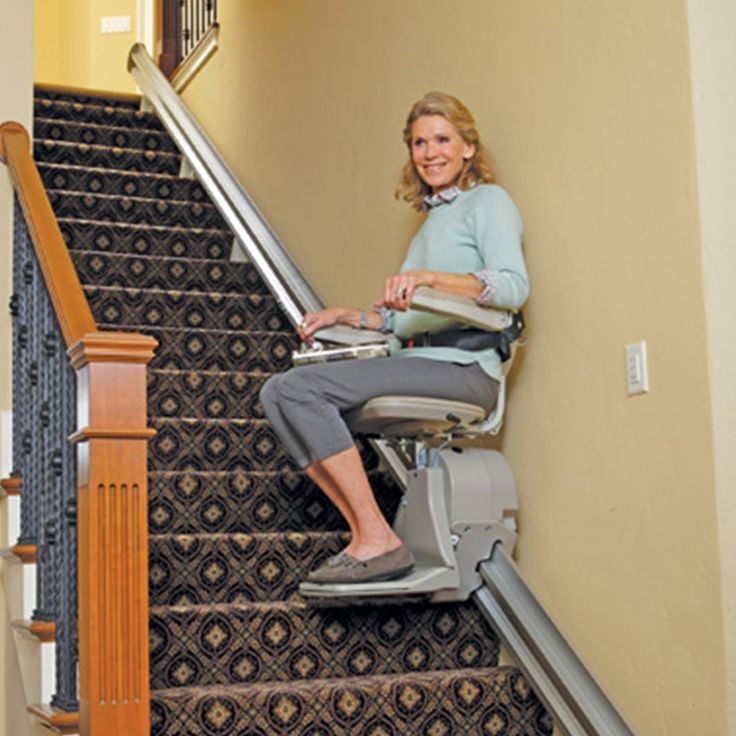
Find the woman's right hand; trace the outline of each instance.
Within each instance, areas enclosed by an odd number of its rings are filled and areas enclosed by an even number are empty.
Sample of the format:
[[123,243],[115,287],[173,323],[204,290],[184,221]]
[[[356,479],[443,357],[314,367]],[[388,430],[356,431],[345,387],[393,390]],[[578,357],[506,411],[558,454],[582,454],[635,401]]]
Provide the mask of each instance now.
[[339,323],[341,318],[346,311],[342,308],[334,307],[312,312],[308,312],[304,314],[302,321],[297,328],[297,332],[303,341],[310,345],[313,343],[315,333],[322,329],[333,326]]

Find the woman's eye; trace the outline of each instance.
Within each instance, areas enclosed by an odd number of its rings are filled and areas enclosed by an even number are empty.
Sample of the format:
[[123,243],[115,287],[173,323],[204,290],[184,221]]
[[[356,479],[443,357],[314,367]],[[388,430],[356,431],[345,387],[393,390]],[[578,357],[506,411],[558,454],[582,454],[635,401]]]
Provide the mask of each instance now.
[[449,137],[445,136],[439,136],[438,138],[438,142],[442,144],[448,143],[449,141]]
[[422,139],[417,139],[413,142],[413,146],[414,148],[418,148],[420,147],[424,144],[424,140]]

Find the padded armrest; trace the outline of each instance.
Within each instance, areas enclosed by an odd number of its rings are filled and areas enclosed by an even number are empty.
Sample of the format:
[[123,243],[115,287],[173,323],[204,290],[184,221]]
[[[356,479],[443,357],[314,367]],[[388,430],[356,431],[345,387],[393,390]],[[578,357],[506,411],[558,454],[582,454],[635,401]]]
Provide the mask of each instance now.
[[441,291],[423,286],[415,289],[412,308],[441,314],[486,331],[500,331],[508,327],[513,322],[513,315],[511,311],[479,306],[470,298]]

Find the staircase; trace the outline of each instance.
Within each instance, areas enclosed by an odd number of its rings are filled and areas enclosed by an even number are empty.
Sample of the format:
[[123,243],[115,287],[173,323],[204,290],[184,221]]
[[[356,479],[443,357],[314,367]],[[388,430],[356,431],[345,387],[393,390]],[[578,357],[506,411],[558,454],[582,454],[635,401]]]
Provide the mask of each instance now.
[[[137,111],[135,102],[36,89],[34,156],[100,329],[141,331],[156,338],[160,345],[148,372],[149,425],[158,431],[149,448],[151,733],[159,736],[300,734],[306,736],[360,736],[477,734],[527,736],[553,733],[549,717],[517,668],[498,665],[499,642],[473,604],[312,607],[298,596],[298,581],[347,542],[344,524],[333,507],[291,462],[262,414],[257,392],[271,373],[287,369],[296,337],[251,264],[229,261],[233,237],[197,182],[177,177],[181,158],[155,116]],[[367,446],[361,449],[382,509],[390,517],[398,504],[399,492]]]

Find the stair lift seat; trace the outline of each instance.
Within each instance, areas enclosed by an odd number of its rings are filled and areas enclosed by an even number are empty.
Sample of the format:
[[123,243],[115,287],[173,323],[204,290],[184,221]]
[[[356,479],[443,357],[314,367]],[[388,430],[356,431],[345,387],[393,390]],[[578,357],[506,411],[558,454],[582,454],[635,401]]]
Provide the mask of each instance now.
[[[435,602],[465,600],[482,584],[477,568],[480,562],[489,558],[495,544],[503,543],[510,555],[516,540],[515,515],[518,509],[518,499],[511,469],[502,454],[496,450],[454,446],[454,440],[499,433],[505,407],[505,375],[500,384],[497,404],[489,416],[482,407],[461,402],[421,397],[388,395],[374,398],[345,417],[352,431],[400,446],[413,445],[414,455],[407,472],[407,487],[394,523],[395,530],[415,556],[416,566],[410,574],[397,580],[372,583],[327,585],[303,582],[299,591],[306,597],[320,599],[428,596]],[[472,326],[495,331],[507,328],[513,319],[513,313],[477,306],[472,300],[421,287],[415,294],[414,307],[447,315]]]

